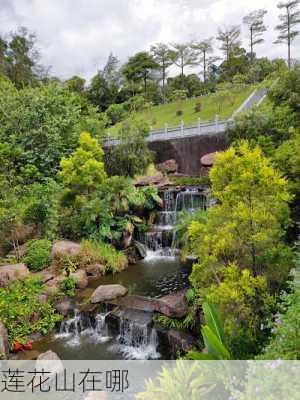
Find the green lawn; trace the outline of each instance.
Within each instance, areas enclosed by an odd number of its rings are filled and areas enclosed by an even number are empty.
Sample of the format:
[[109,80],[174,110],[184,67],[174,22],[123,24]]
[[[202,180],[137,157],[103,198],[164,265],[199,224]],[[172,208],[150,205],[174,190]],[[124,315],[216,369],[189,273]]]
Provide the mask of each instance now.
[[[235,88],[227,92],[221,92],[179,102],[171,103],[152,107],[147,110],[137,113],[137,117],[146,121],[149,125],[151,129],[155,129],[164,128],[166,123],[169,127],[181,125],[180,124],[182,120],[186,125],[196,124],[199,118],[203,122],[213,120],[217,114],[220,119],[228,119],[233,113],[247,98],[256,88],[254,85],[248,85],[241,88]],[[116,134],[119,126],[118,124],[109,128],[108,131],[111,134]],[[201,111],[197,112],[194,107],[199,103],[201,104]],[[176,114],[178,110],[182,110],[182,115],[180,116]]]

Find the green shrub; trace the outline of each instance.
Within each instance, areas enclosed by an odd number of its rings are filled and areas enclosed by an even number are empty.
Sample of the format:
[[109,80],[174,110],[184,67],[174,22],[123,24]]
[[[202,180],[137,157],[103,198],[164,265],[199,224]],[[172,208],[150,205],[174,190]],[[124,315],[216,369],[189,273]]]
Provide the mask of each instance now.
[[68,296],[72,297],[75,296],[76,281],[74,277],[69,277],[71,276],[67,277],[61,282],[60,288],[62,292]]
[[39,240],[34,240],[30,242],[28,246],[25,254],[24,261],[30,270],[39,271],[49,266],[51,258],[51,249],[52,245],[51,242],[45,239]]
[[195,105],[194,111],[196,112],[194,113],[200,113],[202,110],[202,104],[201,102],[197,102]]
[[80,268],[84,269],[87,265],[91,265],[97,263],[101,264],[105,266],[105,273],[110,272],[115,273],[125,269],[128,264],[127,256],[122,252],[117,250],[110,244],[96,241],[84,240],[81,244],[81,250],[79,254],[75,256],[68,256],[62,255],[56,256],[54,262],[55,266],[58,270],[63,271],[68,275]]
[[123,104],[111,104],[107,110],[106,113],[110,120],[112,124],[113,125],[118,124],[116,123],[120,122],[126,118],[127,112],[125,109]]
[[5,288],[0,288],[0,319],[4,324],[8,331],[10,346],[14,341],[18,341],[24,343],[28,335],[38,332],[42,334],[46,334],[55,327],[56,323],[61,320],[61,316],[57,313],[49,302],[41,303],[38,297],[43,291],[44,287],[38,279],[29,278],[23,281],[16,281],[7,287]]
[[106,272],[111,272],[113,273],[118,272],[126,268],[128,264],[128,260],[124,253],[115,249],[112,245],[105,243],[90,241],[85,241],[81,242],[82,250],[80,256],[80,261],[82,268],[88,264],[99,263],[103,264],[106,268]]

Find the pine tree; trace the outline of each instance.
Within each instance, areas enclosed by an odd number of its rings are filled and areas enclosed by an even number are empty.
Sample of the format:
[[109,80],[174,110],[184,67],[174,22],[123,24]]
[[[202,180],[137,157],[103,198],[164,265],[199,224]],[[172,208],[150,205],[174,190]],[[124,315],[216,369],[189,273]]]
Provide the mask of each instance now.
[[228,27],[223,30],[219,29],[218,32],[217,40],[221,42],[221,46],[220,48],[224,53],[226,57],[226,61],[229,61],[231,56],[235,49],[241,45],[240,38],[241,31],[239,26],[233,25],[235,26]]
[[167,69],[174,63],[175,53],[174,51],[170,49],[168,45],[162,43],[158,43],[152,46],[151,47],[151,52],[155,61],[159,65],[161,72],[163,92],[163,97],[165,100],[165,86],[167,75]]
[[261,9],[252,12],[243,18],[243,20],[244,24],[248,26],[250,37],[250,48],[251,60],[253,63],[254,57],[254,46],[260,44],[264,42],[264,40],[262,37],[263,34],[267,29],[264,23],[264,17],[267,13],[267,10]]
[[291,67],[291,45],[294,39],[298,36],[300,32],[295,28],[300,22],[300,11],[297,7],[300,5],[300,0],[290,0],[286,2],[280,2],[277,6],[280,10],[285,9],[285,14],[278,15],[281,22],[275,29],[279,32],[278,38],[275,42],[276,44],[281,43],[288,43],[288,64],[289,70]]
[[215,57],[211,57],[208,55],[213,53],[213,38],[209,38],[199,42],[195,42],[192,46],[194,50],[198,51],[200,54],[200,63],[202,64],[203,68],[203,79],[205,83],[207,80],[207,74],[208,68],[218,59]]

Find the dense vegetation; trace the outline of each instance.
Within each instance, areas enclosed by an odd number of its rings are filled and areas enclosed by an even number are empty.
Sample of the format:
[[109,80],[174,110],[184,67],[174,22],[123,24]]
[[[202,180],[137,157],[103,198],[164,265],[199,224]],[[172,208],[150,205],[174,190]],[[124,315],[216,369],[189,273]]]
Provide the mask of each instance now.
[[[299,340],[296,323],[299,319],[299,296],[297,283],[291,272],[296,265],[296,252],[293,246],[300,200],[300,68],[292,64],[289,50],[288,67],[284,61],[256,57],[254,49],[261,42],[264,31],[264,11],[249,15],[244,20],[251,37],[249,54],[241,45],[239,27],[235,26],[219,31],[217,39],[224,54],[224,60],[217,60],[213,55],[213,41],[209,39],[195,43],[152,46],[151,51],[134,54],[121,68],[116,58],[111,54],[105,67],[94,76],[88,86],[81,77],[74,77],[64,82],[46,75],[38,63],[34,36],[24,29],[0,41],[0,251],[3,263],[25,262],[31,271],[40,273],[51,265],[65,278],[60,283],[60,292],[42,302],[40,295],[46,292],[38,278],[15,282],[0,290],[0,319],[7,327],[11,346],[16,341],[24,341],[33,332],[47,333],[60,319],[51,304],[62,293],[74,296],[76,285],[73,272],[90,264],[103,264],[105,273],[117,272],[127,267],[126,238],[147,227],[150,212],[161,202],[156,187],[136,188],[133,177],[144,173],[154,158],[145,141],[151,127],[161,127],[166,123],[176,125],[183,119],[187,124],[200,118],[209,120],[215,113],[227,118],[249,93],[262,82],[270,86],[269,96],[264,105],[238,117],[227,133],[228,150],[218,155],[208,178],[173,178],[177,184],[208,183],[211,187],[211,194],[218,203],[205,212],[185,215],[178,222],[178,241],[185,255],[192,255],[197,259],[190,278],[191,288],[188,292],[189,316],[180,321],[158,316],[158,321],[172,327],[187,329],[198,335],[202,344],[190,356],[201,360],[203,347],[207,349],[206,358],[231,358],[276,357],[300,359]],[[73,256],[52,255],[53,242],[59,239],[68,239],[81,243],[80,252]],[[123,143],[104,154],[102,144],[109,131],[117,132]],[[286,33],[287,22],[293,30],[297,17],[287,21],[283,15],[279,39],[287,42],[289,47],[297,32]],[[212,345],[218,333],[210,327],[209,310],[219,320],[222,333],[217,344],[222,354],[217,353]],[[202,80],[197,74],[185,75],[187,67],[201,65]],[[173,64],[179,68],[180,76],[167,77],[168,68]],[[207,323],[200,329],[204,311]]]

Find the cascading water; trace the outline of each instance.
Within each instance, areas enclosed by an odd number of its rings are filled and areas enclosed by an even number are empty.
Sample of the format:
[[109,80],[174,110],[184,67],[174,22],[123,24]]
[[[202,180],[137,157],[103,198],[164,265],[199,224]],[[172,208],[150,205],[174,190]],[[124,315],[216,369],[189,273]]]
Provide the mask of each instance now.
[[120,333],[118,339],[118,349],[123,355],[125,359],[133,359],[137,360],[150,359],[157,359],[161,357],[157,350],[158,346],[158,339],[156,330],[148,323],[140,323],[136,321],[129,320],[122,318],[120,322]]
[[146,321],[143,317],[139,318],[129,318],[124,315],[124,312],[120,312],[119,321],[119,332],[112,334],[107,318],[110,312],[100,313],[95,316],[91,316],[74,309],[74,317],[64,320],[61,324],[59,332],[55,337],[58,340],[62,340],[65,346],[68,348],[80,347],[84,341],[93,344],[102,344],[110,341],[109,348],[112,354],[119,354],[122,358],[142,360],[149,359],[158,359],[160,355],[157,350],[158,344],[157,332],[152,326],[152,320],[150,316]]
[[187,189],[180,191],[173,188],[172,189],[168,189],[163,192],[164,209],[158,212],[156,223],[151,228],[145,235],[145,244],[148,250],[147,255],[147,259],[154,259],[158,257],[174,257],[174,255],[178,254],[178,250],[174,249],[175,237],[174,227],[177,221],[178,213],[184,211],[193,212],[199,209],[206,210],[208,206],[208,200],[206,195],[200,192],[198,188]]
[[96,315],[94,320],[88,316],[84,314],[79,312],[78,310],[74,310],[74,317],[63,321],[61,324],[59,332],[55,337],[59,339],[67,339],[65,345],[72,347],[80,346],[81,342],[81,339],[83,336],[90,337],[91,340],[100,343],[102,343],[110,340],[106,323],[106,318],[109,313],[101,313]]

